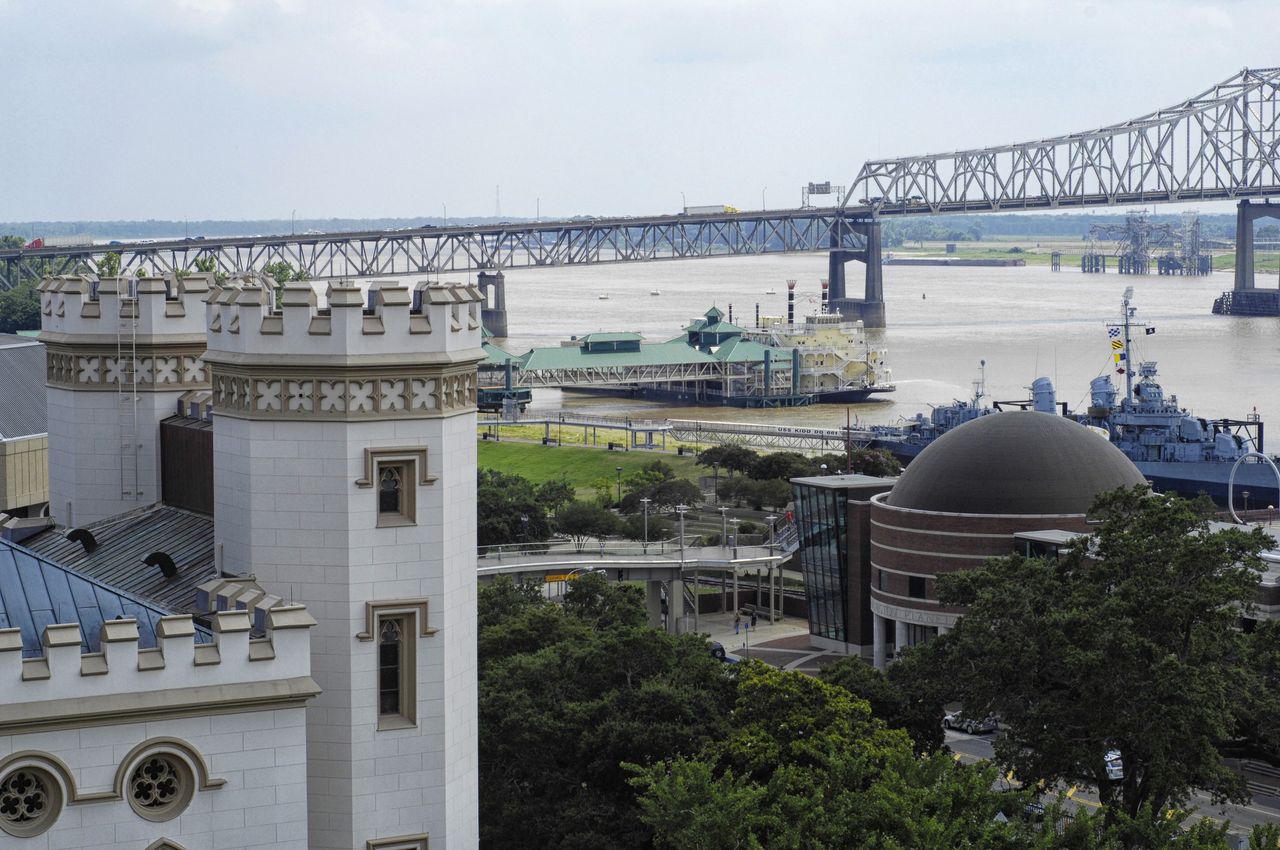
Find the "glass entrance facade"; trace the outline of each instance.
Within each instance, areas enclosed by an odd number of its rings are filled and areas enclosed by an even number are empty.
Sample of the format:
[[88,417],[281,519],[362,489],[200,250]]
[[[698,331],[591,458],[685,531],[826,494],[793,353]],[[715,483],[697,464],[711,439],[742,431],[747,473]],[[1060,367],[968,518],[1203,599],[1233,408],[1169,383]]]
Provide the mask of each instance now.
[[792,483],[800,548],[799,553],[808,603],[810,634],[843,642],[847,641],[846,602],[848,598],[847,505],[847,490],[811,485],[798,480]]

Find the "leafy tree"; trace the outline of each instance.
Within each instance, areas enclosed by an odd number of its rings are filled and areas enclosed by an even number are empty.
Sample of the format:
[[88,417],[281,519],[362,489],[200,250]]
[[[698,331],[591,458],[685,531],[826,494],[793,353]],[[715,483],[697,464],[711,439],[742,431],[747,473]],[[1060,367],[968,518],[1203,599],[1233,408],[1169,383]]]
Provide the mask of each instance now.
[[645,614],[637,587],[607,583],[598,575],[585,574],[571,584],[563,606],[553,605],[503,579],[480,588],[480,670],[479,729],[481,844],[489,850],[536,848],[626,850],[651,846],[651,830],[641,822],[635,796],[621,762],[650,764],[697,751],[704,743],[726,734],[734,692],[732,681],[696,635],[672,636],[643,625]]
[[41,327],[40,314],[40,297],[31,283],[25,283],[6,291],[0,291],[0,333],[15,333],[21,330],[37,330]]
[[1260,758],[1280,764],[1280,621],[1267,620],[1257,624],[1245,638],[1246,661],[1243,667],[1253,681],[1239,696],[1242,701],[1243,717],[1232,742],[1223,749],[1231,755]]
[[262,273],[271,277],[280,285],[290,281],[305,281],[311,278],[305,270],[294,268],[288,261],[281,260],[276,262],[264,265]]
[[[652,541],[666,540],[672,538],[675,534],[674,524],[665,518],[651,514],[648,519],[647,530],[647,540]],[[642,541],[646,539],[645,522],[643,514],[632,514],[625,517],[621,527],[621,533],[628,539]]]
[[0,250],[11,249],[19,249],[25,247],[26,243],[24,237],[13,235],[0,235]]
[[547,512],[553,513],[576,498],[576,490],[565,477],[544,482],[537,487],[537,498]]
[[685,479],[676,478],[661,482],[650,491],[649,497],[652,501],[651,510],[672,510],[680,505],[693,506],[702,500],[702,493],[699,487],[692,482]]
[[853,449],[851,456],[851,468],[854,473],[880,477],[893,477],[902,473],[902,465],[889,451],[882,449]]
[[872,449],[854,448],[850,453],[827,453],[814,459],[816,468],[826,463],[828,475],[848,471],[859,474],[881,477],[891,477],[899,475],[902,470],[902,464],[885,449]]
[[477,529],[478,545],[485,546],[512,543],[528,543],[546,540],[551,536],[551,529],[540,493],[531,482],[521,476],[482,468],[478,471],[477,488]]
[[218,269],[216,257],[209,255],[203,257],[199,257],[194,260],[193,265],[197,271],[205,273],[213,273],[215,282],[221,284],[227,279],[228,275]]
[[759,456],[753,463],[749,471],[750,477],[757,480],[778,479],[788,480],[792,478],[809,476],[815,474],[817,468],[812,459],[796,452],[775,452]]
[[574,501],[559,509],[555,516],[556,529],[561,533],[571,538],[577,550],[582,551],[590,538],[603,538],[619,533],[620,521],[616,515],[597,504],[583,501]]
[[985,848],[1008,850],[1028,844],[1032,828],[1019,819],[1006,823],[995,818],[1010,799],[992,788],[995,769],[963,766],[944,753],[918,759],[905,733],[887,728],[872,717],[867,703],[841,688],[799,673],[780,671],[753,661],[740,669],[730,735],[707,743],[697,755],[649,765],[629,765],[640,794],[641,817],[655,832],[655,848],[818,850],[861,847],[894,848]]
[[869,703],[872,715],[884,722],[887,727],[904,729],[912,740],[916,751],[921,754],[937,750],[944,742],[942,702],[920,688],[920,677],[911,675],[904,666],[915,661],[905,659],[893,665],[885,672],[877,670],[860,658],[846,657],[822,669],[818,677],[829,683],[842,687],[858,698],[865,699]]
[[728,444],[714,447],[704,450],[698,455],[697,464],[704,466],[713,466],[726,469],[731,477],[738,472],[747,472],[759,457],[758,453],[739,445]]
[[[940,577],[938,585],[941,603],[968,607],[955,630],[916,649],[920,673],[974,714],[999,713],[1008,730],[995,743],[996,759],[1026,782],[1091,781],[1114,818],[1162,817],[1167,807],[1184,803],[1193,790],[1205,790],[1216,799],[1241,800],[1247,796],[1242,780],[1221,763],[1219,745],[1240,729],[1250,713],[1244,695],[1252,682],[1247,639],[1236,628],[1239,615],[1250,610],[1260,571],[1259,553],[1270,541],[1260,529],[1210,530],[1206,504],[1147,494],[1142,486],[1100,495],[1090,513],[1101,523],[1092,539],[1083,538],[1057,562],[1009,557],[991,560],[980,570]],[[1122,756],[1124,780],[1108,781],[1104,758],[1114,748]]]
[[118,277],[121,269],[121,255],[117,252],[108,252],[97,263],[98,275],[101,278],[111,278]]

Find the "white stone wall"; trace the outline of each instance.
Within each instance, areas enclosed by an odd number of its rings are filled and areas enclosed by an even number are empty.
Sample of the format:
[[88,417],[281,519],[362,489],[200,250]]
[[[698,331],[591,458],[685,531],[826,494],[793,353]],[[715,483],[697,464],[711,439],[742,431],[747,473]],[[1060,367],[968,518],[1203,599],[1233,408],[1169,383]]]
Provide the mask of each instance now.
[[16,838],[0,832],[0,848],[19,850],[141,850],[160,838],[168,838],[188,850],[308,850],[306,808],[305,709],[294,708],[103,726],[0,737],[0,755],[29,749],[46,752],[67,763],[80,794],[109,792],[122,761],[139,743],[158,738],[177,738],[189,744],[207,762],[210,778],[226,780],[221,787],[195,791],[189,807],[174,820],[157,824],[138,816],[124,799],[65,806],[52,828],[38,837]]
[[[52,826],[37,836],[18,838],[0,830],[0,848],[137,850],[165,837],[190,850],[245,848],[307,849],[305,700],[316,692],[311,678],[309,630],[316,622],[301,605],[276,607],[265,613],[267,639],[251,640],[251,613],[244,610],[215,613],[213,644],[196,644],[190,616],[174,615],[160,620],[156,648],[141,649],[135,620],[112,620],[101,626],[101,653],[82,654],[79,624],[48,625],[42,633],[43,657],[24,659],[19,628],[0,629],[0,777],[29,764],[43,769],[60,783],[63,806]],[[160,751],[188,764],[193,790],[189,804],[170,820],[159,822],[142,817],[129,805],[130,777],[148,753]]]
[[[63,351],[74,352],[75,364],[60,386],[48,386],[50,512],[61,524],[81,526],[160,500],[159,421],[175,414],[178,398],[196,385],[207,387],[207,379],[188,380],[190,362],[173,355],[164,360],[171,371],[155,379],[165,383],[151,384],[150,369],[157,352],[198,349],[205,343],[205,304],[211,275],[193,275],[182,281],[168,280],[173,297],[167,299],[165,278],[101,280],[95,301],[90,278],[70,277],[48,279],[40,285],[42,340],[48,343],[51,362]],[[116,352],[120,339],[126,347],[136,345],[141,383],[135,418],[132,404],[123,404],[113,381],[117,379]],[[132,460],[127,461],[126,489],[121,478],[122,430],[136,426],[137,486],[133,488]],[[135,300],[123,305],[119,294],[130,286],[135,287]],[[122,490],[142,491],[125,495]]]
[[[47,390],[49,442],[50,511],[57,521],[69,526],[83,526],[160,500],[159,421],[175,414],[180,392],[140,392],[137,406],[137,479],[140,496],[124,496],[122,487],[121,466],[122,459],[120,402],[116,393],[109,391],[77,391],[50,386]],[[127,478],[131,485],[134,478],[131,468]]]
[[[326,288],[328,312],[321,312],[311,286],[292,283],[282,294],[279,314],[258,282],[250,279],[215,289],[209,304],[209,362],[214,384],[215,536],[225,573],[251,574],[272,594],[305,603],[319,622],[313,636],[312,672],[322,691],[308,712],[309,829],[312,848],[361,848],[370,839],[427,834],[432,850],[474,850],[478,843],[475,592],[475,458],[474,363],[482,357],[478,291],[473,286],[425,286],[420,295],[393,281],[377,281],[371,314],[363,314],[368,295],[345,281]],[[367,627],[366,603],[426,599],[431,635],[411,634],[416,662],[416,723],[408,728],[378,730],[376,641],[357,638]],[[432,386],[430,405],[388,404],[382,395],[372,408],[282,405],[260,393],[263,382],[315,379],[343,387],[372,375],[406,376]],[[415,488],[416,520],[413,524],[378,528],[377,488],[356,483],[366,477],[366,450],[426,448],[431,482],[405,481]],[[415,296],[424,306],[420,313],[410,312]]]
[[[216,540],[223,545],[224,570],[254,574],[268,591],[305,603],[320,623],[313,633],[313,675],[323,692],[312,704],[309,740],[313,848],[359,848],[369,838],[427,833],[433,850],[476,847],[478,842],[476,724],[475,527],[475,414],[440,419],[338,424],[311,422],[270,423],[218,417],[214,435]],[[355,638],[366,627],[365,601],[427,597],[428,624],[439,632],[416,637],[417,728],[377,731],[376,643]],[[425,446],[434,483],[416,486],[417,525],[377,528],[376,490],[355,485],[364,474],[364,448]]]

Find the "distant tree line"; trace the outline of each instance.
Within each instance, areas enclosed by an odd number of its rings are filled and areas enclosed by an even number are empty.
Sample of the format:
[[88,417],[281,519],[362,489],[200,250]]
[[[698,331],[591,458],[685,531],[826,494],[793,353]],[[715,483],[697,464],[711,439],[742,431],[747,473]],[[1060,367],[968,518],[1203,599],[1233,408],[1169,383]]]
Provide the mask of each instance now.
[[[775,452],[762,454],[742,446],[724,445],[703,450],[698,457],[698,465],[714,468],[716,493],[720,501],[740,507],[746,506],[756,510],[768,509],[782,510],[791,499],[792,489],[789,479],[816,475],[849,472],[878,476],[895,476],[901,472],[901,464],[885,450],[853,449],[847,453],[832,453],[816,456],[808,456],[795,452]],[[722,480],[720,470],[726,473]]]

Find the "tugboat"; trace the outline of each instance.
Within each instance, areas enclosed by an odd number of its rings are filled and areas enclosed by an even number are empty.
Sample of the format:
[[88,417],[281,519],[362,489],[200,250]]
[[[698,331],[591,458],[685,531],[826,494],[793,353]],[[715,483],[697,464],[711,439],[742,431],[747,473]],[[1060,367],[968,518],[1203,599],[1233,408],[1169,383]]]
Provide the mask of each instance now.
[[[1203,491],[1219,503],[1227,503],[1231,470],[1238,460],[1251,452],[1263,452],[1264,425],[1256,411],[1243,420],[1199,418],[1180,406],[1175,395],[1167,395],[1157,380],[1157,362],[1141,361],[1135,371],[1132,367],[1132,330],[1146,325],[1134,322],[1131,286],[1124,292],[1120,322],[1107,324],[1117,373],[1125,376],[1123,398],[1107,374],[1091,380],[1090,406],[1083,414],[1069,411],[1057,401],[1051,380],[1038,377],[1032,384],[1032,400],[983,404],[984,381],[976,380],[973,399],[935,407],[927,418],[923,413],[899,425],[877,426],[871,447],[887,449],[905,464],[941,434],[972,419],[1013,407],[1066,416],[1107,436],[1152,483],[1155,490],[1193,497]],[[1237,468],[1235,483],[1237,505],[1242,496],[1256,507],[1280,505],[1275,475],[1266,463],[1245,461]]]

